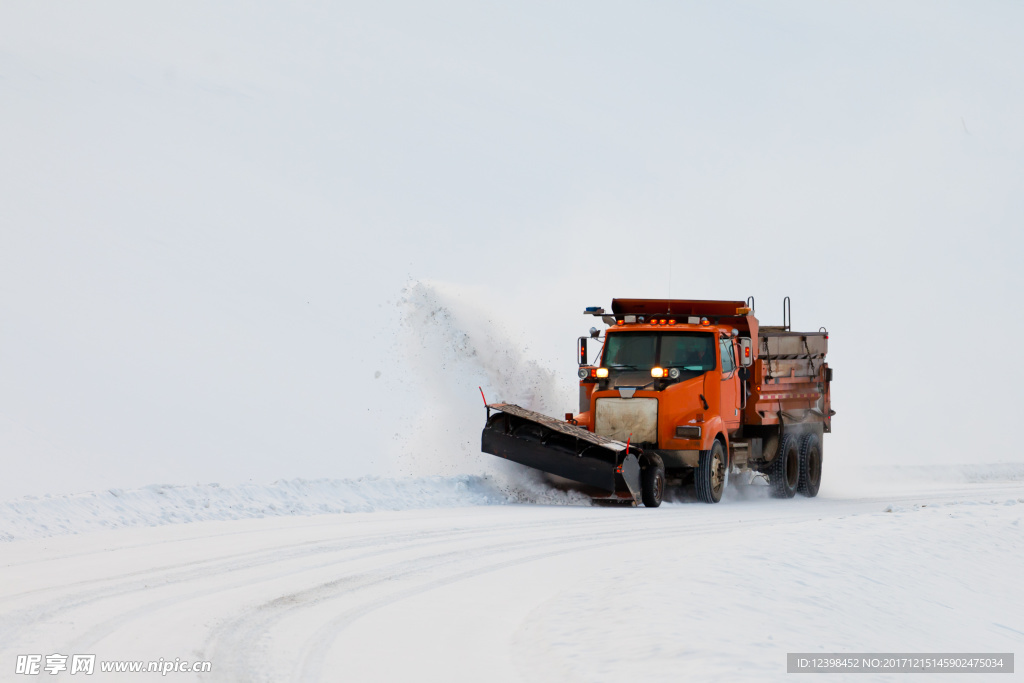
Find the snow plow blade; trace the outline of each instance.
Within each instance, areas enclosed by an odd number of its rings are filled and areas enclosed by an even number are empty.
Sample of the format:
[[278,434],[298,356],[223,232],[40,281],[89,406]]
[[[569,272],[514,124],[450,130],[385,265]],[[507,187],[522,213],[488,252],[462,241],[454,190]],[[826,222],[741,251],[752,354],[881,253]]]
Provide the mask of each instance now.
[[482,451],[549,473],[612,493],[628,494],[635,502],[640,500],[640,466],[637,456],[638,448],[594,434],[586,429],[533,412],[512,404],[488,404],[488,418],[482,434]]

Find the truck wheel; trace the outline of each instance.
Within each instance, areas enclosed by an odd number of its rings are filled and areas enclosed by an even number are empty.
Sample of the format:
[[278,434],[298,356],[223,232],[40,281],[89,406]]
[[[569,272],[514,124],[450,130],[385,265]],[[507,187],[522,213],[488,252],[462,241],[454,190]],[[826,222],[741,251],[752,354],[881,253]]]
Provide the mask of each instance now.
[[822,459],[822,450],[819,438],[816,434],[811,433],[803,436],[800,443],[799,453],[800,469],[798,491],[809,498],[817,495],[820,486]]
[[700,453],[698,466],[694,472],[694,480],[696,493],[699,500],[706,503],[716,503],[720,501],[726,486],[728,477],[728,466],[726,460],[724,447],[720,441],[716,440],[713,445],[712,449]]
[[665,475],[664,466],[659,463],[647,465],[649,466],[643,470],[641,486],[641,498],[644,506],[653,508],[661,505],[665,484]]
[[782,498],[792,498],[796,493],[800,477],[800,455],[797,439],[792,435],[784,434],[780,441],[778,452],[769,466],[769,480],[773,497]]

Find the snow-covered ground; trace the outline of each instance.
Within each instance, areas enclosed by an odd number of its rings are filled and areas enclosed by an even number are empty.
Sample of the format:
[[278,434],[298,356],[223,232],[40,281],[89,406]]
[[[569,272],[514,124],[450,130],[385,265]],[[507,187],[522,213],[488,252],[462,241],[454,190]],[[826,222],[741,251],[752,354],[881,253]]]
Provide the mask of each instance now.
[[[356,497],[339,482],[282,483],[263,491],[239,489],[210,505],[226,516],[233,498],[257,518],[115,529],[9,541],[0,545],[0,661],[9,672],[18,654],[96,654],[98,660],[208,660],[210,674],[170,673],[174,680],[241,681],[385,681],[408,680],[487,681],[761,680],[786,678],[786,652],[957,651],[1014,652],[1024,640],[1024,588],[1018,573],[1024,562],[1024,483],[1012,473],[969,484],[938,475],[926,484],[874,496],[822,495],[815,499],[772,500],[755,486],[714,507],[695,503],[685,495],[657,509],[507,504],[512,494],[485,480],[451,478],[406,483],[368,482]],[[388,486],[422,489],[421,504],[449,507],[306,516],[334,494],[333,512],[356,500],[374,507]],[[202,493],[191,488],[121,492],[125,523],[135,500],[152,521],[171,521],[154,500],[169,494],[179,501]],[[80,496],[37,501],[67,512]],[[123,674],[124,680],[146,679],[147,674]]]

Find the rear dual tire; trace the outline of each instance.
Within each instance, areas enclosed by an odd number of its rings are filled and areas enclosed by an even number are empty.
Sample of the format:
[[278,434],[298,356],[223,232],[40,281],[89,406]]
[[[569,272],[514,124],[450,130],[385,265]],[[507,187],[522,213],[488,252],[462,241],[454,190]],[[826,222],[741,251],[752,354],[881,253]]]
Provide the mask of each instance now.
[[783,434],[779,442],[778,451],[769,465],[768,475],[772,496],[778,498],[792,498],[796,493],[800,482],[801,462],[799,445],[795,435]]
[[822,454],[821,441],[816,434],[810,433],[803,436],[800,441],[799,454],[800,470],[798,488],[798,492],[808,497],[815,497],[819,490],[821,478]]

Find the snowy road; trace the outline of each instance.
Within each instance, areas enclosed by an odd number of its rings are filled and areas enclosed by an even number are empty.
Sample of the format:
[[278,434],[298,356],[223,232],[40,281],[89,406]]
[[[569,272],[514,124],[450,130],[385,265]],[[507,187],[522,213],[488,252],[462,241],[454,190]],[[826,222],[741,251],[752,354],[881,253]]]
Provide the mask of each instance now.
[[[786,652],[1019,651],[1024,639],[1024,521],[1024,484],[977,485],[878,498],[734,499],[720,505],[668,504],[657,510],[513,505],[209,522],[16,541],[0,544],[0,680],[31,680],[12,674],[17,654],[94,654],[103,660],[209,660],[210,674],[171,672],[166,680],[245,681],[508,681],[757,680],[785,678]],[[93,680],[155,680],[160,674],[97,674]],[[81,676],[43,674],[36,680],[80,680]]]

